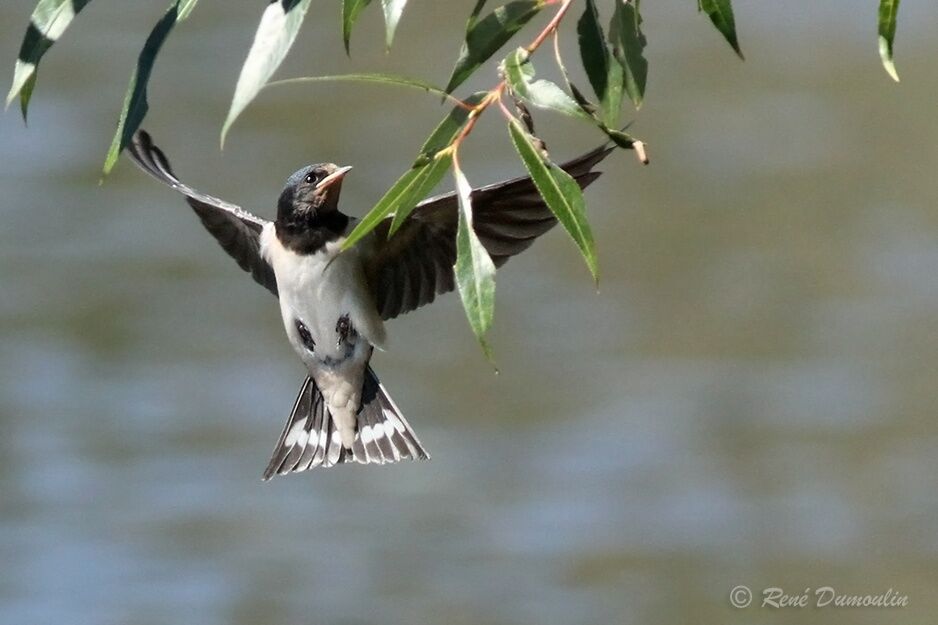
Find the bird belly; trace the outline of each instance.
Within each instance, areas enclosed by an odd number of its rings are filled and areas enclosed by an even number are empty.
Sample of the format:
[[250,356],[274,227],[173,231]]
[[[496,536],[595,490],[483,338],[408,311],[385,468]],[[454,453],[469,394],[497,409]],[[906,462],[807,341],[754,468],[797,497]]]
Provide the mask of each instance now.
[[295,328],[295,321],[300,320],[305,324],[323,356],[341,357],[342,348],[338,344],[338,320],[345,315],[355,332],[370,344],[382,348],[385,337],[383,322],[378,313],[368,286],[359,254],[355,248],[339,254],[344,237],[328,243],[318,253],[302,255],[282,247],[272,226],[265,229],[261,236],[261,252],[274,268],[284,325],[291,342],[301,355],[307,350]]
[[354,435],[357,411],[360,405],[364,373],[375,343],[382,344],[384,336],[383,325],[367,287],[360,259],[355,249],[339,254],[340,240],[326,245],[322,251],[309,255],[301,255],[283,248],[275,236],[266,242],[266,254],[276,274],[283,324],[290,342],[320,389],[337,425],[344,443],[350,445]]

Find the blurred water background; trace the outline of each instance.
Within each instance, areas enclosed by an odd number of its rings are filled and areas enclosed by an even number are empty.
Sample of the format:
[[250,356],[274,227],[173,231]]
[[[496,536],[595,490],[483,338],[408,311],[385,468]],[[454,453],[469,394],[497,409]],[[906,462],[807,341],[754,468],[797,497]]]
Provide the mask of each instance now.
[[[902,84],[891,83],[876,57],[875,2],[735,3],[745,63],[739,62],[691,2],[643,3],[651,72],[646,103],[633,130],[648,142],[653,165],[642,169],[630,153],[616,153],[587,195],[601,255],[602,289],[598,296],[573,245],[557,230],[500,272],[494,343],[501,375],[484,363],[454,296],[391,323],[391,349],[375,358],[378,372],[434,456],[432,463],[379,468],[346,467],[262,483],[259,478],[304,372],[282,335],[276,303],[219,250],[181,199],[123,162],[101,187],[98,174],[137,52],[166,3],[101,0],[90,5],[42,64],[27,130],[14,107],[0,117],[0,586],[0,622],[7,624],[328,623],[567,624],[704,622],[933,623],[938,606],[938,370],[938,123],[938,10],[924,2],[903,3],[896,49]],[[343,190],[343,209],[361,215],[402,171],[442,112],[437,99],[414,92],[356,85],[291,87],[265,93],[237,123],[222,154],[217,135],[263,3],[205,2],[172,34],[154,70],[147,127],[190,183],[270,217],[283,179],[304,162],[327,160],[356,165]],[[363,70],[402,71],[444,83],[471,3],[412,0],[390,57],[382,52],[380,11],[372,7],[354,34],[350,61],[341,52],[337,1],[316,3],[281,77]],[[857,595],[895,589],[911,599],[902,610],[734,610],[727,596],[736,584],[785,587],[793,593],[826,585]],[[498,114],[491,112],[467,145],[465,163],[473,183],[482,184],[521,172]],[[9,76],[33,1],[0,4],[0,52]],[[572,156],[601,138],[556,117],[540,123],[555,156]],[[562,39],[571,65],[578,65],[571,19]]]

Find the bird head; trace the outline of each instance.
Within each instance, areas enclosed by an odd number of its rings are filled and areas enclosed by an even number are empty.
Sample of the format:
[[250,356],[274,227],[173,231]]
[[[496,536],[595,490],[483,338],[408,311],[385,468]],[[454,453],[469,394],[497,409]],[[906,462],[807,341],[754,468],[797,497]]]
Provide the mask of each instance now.
[[338,204],[343,178],[353,168],[349,166],[341,167],[331,163],[323,163],[302,168],[290,176],[279,198],[277,219],[280,224],[297,227],[313,227],[318,223],[328,219],[338,211]]

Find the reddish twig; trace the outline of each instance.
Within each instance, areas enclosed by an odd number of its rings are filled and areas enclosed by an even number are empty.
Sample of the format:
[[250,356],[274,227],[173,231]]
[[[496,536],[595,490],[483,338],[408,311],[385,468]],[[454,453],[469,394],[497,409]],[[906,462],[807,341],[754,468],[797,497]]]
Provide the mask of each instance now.
[[[471,111],[466,124],[457,136],[444,152],[454,153],[473,129],[482,113],[494,102],[501,104],[501,98],[507,83],[503,78],[496,86],[492,88],[480,102]],[[574,0],[553,0],[547,4],[561,4],[559,8],[551,20],[538,35],[525,49],[528,53],[532,53],[541,46],[550,34],[556,30],[572,4]]]

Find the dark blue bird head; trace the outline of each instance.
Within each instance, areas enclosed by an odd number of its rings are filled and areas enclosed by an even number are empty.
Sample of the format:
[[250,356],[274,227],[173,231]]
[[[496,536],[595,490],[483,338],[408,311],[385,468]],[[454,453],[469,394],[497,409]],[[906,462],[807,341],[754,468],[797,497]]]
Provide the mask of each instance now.
[[350,171],[352,167],[340,167],[330,162],[303,167],[289,177],[278,201],[278,221],[287,222],[296,220],[308,223],[337,210],[343,177]]
[[307,247],[307,240],[322,238],[317,233],[326,230],[335,235],[342,234],[349,218],[338,211],[338,204],[342,182],[351,167],[341,167],[329,162],[307,166],[297,171],[289,177],[281,193],[278,201],[276,225],[278,234],[282,239],[294,239],[303,247]]

